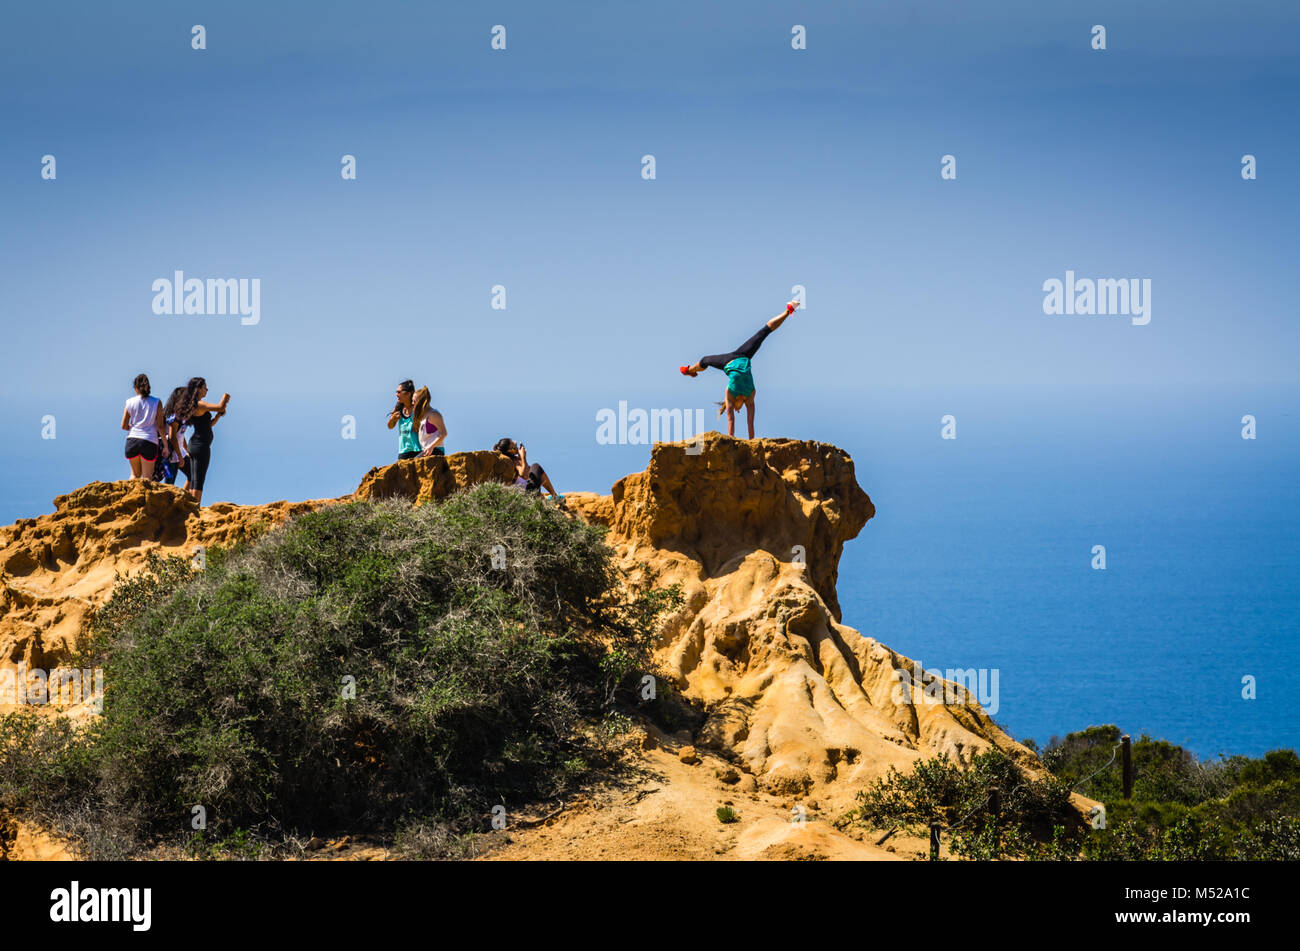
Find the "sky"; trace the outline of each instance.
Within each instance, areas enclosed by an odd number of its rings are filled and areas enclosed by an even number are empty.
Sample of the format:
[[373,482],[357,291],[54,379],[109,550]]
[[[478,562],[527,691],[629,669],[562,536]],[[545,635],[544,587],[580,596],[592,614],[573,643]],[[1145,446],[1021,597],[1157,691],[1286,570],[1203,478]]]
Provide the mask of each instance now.
[[[760,436],[833,430],[836,420],[791,418],[782,408],[825,406],[850,419],[872,412],[874,387],[1236,385],[1297,383],[1297,93],[1300,89],[1300,7],[1290,3],[1117,2],[525,4],[172,3],[8,5],[0,15],[0,246],[4,331],[1,422],[10,481],[41,481],[40,496],[119,473],[121,404],[141,370],[162,394],[196,374],[233,398],[227,426],[258,434],[250,467],[273,461],[287,498],[337,491],[292,459],[328,447],[350,473],[395,456],[395,438],[382,427],[398,380],[427,384],[448,422],[450,449],[483,448],[508,433],[560,454],[561,439],[594,439],[596,412],[619,406],[710,408],[722,375],[684,381],[677,366],[737,346],[803,286],[807,307],[768,342],[756,363]],[[1151,319],[1045,316],[1043,283],[1070,271],[1081,277],[1151,280]],[[181,270],[189,277],[258,279],[261,318],[155,315],[153,282]],[[218,479],[213,497],[256,502],[237,480]],[[1242,155],[1256,156],[1258,179],[1242,180]],[[206,50],[191,48],[193,24],[205,26]],[[340,176],[343,155],[356,156],[356,179]],[[41,440],[45,416],[58,421],[58,439]],[[357,419],[357,440],[342,440],[344,416]],[[1106,50],[1091,49],[1095,24],[1106,27]],[[506,49],[491,49],[493,26],[505,26]],[[941,178],[942,156],[955,157],[956,179]],[[806,28],[806,49],[791,48],[795,24]],[[55,156],[57,178],[42,178],[43,156]],[[493,287],[505,287],[505,310],[492,309]],[[655,178],[643,178],[644,155],[655,156]],[[581,486],[606,488],[606,469]]]
[[[339,497],[397,452],[385,423],[399,380],[429,385],[455,451],[487,448],[505,434],[524,441],[561,491],[600,490],[647,463],[648,445],[599,443],[598,415],[619,406],[712,411],[723,375],[684,379],[676,367],[738,346],[798,293],[807,305],[770,337],[755,361],[757,435],[820,439],[848,450],[878,514],[844,553],[839,591],[846,622],[925,662],[1002,668],[1009,728],[1040,737],[1103,719],[1168,736],[1204,753],[1297,743],[1286,701],[1295,691],[1300,352],[1295,263],[1300,253],[1300,5],[1288,0],[1186,0],[626,3],[136,2],[4,4],[0,21],[0,524],[49,511],[55,495],[127,474],[119,422],[134,376],[145,371],[159,396],[196,375],[233,399],[217,434],[203,503]],[[1077,279],[1150,281],[1149,320],[1044,313],[1045,282]],[[155,280],[186,277],[258,281],[260,317],[155,314]],[[1239,700],[1241,673],[1261,675],[1260,703]],[[1110,545],[1111,569],[1087,568],[1096,541]],[[952,414],[959,439],[941,440],[941,418]],[[1244,415],[1257,419],[1258,440],[1241,439]]]

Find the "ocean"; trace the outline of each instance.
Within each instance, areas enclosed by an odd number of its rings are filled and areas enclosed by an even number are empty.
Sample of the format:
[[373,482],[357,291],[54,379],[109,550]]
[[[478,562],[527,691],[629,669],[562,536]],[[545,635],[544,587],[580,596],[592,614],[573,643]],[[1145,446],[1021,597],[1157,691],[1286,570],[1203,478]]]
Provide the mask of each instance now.
[[[1202,757],[1300,747],[1300,719],[1289,705],[1300,684],[1300,387],[1282,385],[865,387],[850,391],[818,388],[815,382],[797,392],[771,385],[758,396],[757,434],[826,440],[848,451],[878,514],[845,549],[838,578],[843,621],[930,668],[997,671],[994,719],[1016,738],[1039,741],[1104,722],[1183,744]],[[206,501],[258,502],[335,496],[352,490],[368,468],[394,459],[396,438],[382,424],[393,397],[385,391],[311,399],[239,392],[216,433]],[[708,407],[700,388],[592,395],[572,389],[520,399],[486,391],[437,401],[448,421],[451,451],[488,447],[502,434],[522,439],[561,490],[608,491],[612,481],[647,464],[648,446],[597,444],[596,413],[625,399],[632,407]],[[126,393],[7,399],[1,420],[0,524],[52,511],[51,498],[94,480],[124,477],[118,423]],[[1255,417],[1256,439],[1241,438],[1245,415]],[[942,439],[942,419],[953,416],[956,439]],[[346,415],[356,419],[356,439],[343,439]],[[1095,546],[1105,546],[1105,569],[1095,568]]]

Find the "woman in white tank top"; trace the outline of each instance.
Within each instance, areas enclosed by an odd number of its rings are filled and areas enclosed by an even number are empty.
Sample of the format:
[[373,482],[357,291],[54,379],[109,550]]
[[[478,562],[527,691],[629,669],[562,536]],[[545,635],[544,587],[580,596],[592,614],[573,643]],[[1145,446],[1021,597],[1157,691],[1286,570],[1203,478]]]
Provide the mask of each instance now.
[[158,459],[163,425],[160,400],[150,395],[151,389],[147,375],[141,373],[132,381],[136,395],[126,401],[120,427],[127,432],[125,454],[131,469],[131,477],[152,481],[154,468]]
[[413,417],[421,450],[420,455],[426,457],[434,455],[445,455],[444,443],[447,435],[445,422],[441,413],[430,406],[430,394],[427,387],[422,387],[413,398]]

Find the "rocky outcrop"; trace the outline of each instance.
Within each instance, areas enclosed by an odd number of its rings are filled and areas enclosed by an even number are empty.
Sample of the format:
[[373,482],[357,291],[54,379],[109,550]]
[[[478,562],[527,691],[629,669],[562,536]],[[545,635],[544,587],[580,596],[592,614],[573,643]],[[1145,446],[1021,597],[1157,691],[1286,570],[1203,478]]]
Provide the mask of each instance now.
[[234,544],[322,502],[277,502],[256,507],[218,503],[200,509],[181,489],[136,479],[110,483],[96,482],[54,500],[55,513],[19,521],[0,529],[0,666],[24,663],[29,668],[51,669],[65,663],[74,649],[86,609],[107,597],[118,574],[128,575],[143,563],[147,552],[156,548],[175,554],[191,554],[200,547]]
[[1036,771],[1037,759],[995,726],[973,697],[959,685],[913,679],[913,662],[842,623],[835,588],[840,552],[876,512],[857,482],[851,457],[833,446],[790,440],[739,440],[711,433],[697,443],[656,444],[647,470],[620,479],[608,497],[576,492],[567,497],[572,508],[610,529],[609,536],[634,584],[681,584],[686,604],[664,629],[659,656],[663,672],[708,709],[708,718],[695,741],[731,757],[767,791],[796,795],[812,792],[847,803],[864,782],[943,751],[966,763],[979,750],[995,745]]
[[488,451],[474,451],[443,456],[422,457],[370,469],[354,494],[359,499],[403,498],[420,504],[446,497],[459,489],[486,482],[513,483],[515,476],[515,464],[501,453]]
[[817,443],[783,439],[741,441],[714,433],[696,443],[657,444],[647,469],[618,480],[606,502],[585,492],[571,496],[574,506],[591,520],[607,525],[630,553],[653,548],[658,553],[676,554],[698,564],[706,575],[718,576],[751,553],[763,551],[782,564],[798,567],[804,580],[816,590],[838,621],[841,614],[835,590],[843,544],[856,536],[876,510],[857,482],[851,457],[839,449]]

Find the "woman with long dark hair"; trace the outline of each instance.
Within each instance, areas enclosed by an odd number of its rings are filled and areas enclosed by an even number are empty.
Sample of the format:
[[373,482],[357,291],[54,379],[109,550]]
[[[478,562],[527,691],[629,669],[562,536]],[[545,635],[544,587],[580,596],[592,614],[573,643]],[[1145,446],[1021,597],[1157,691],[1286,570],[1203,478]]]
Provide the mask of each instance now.
[[494,445],[493,450],[507,456],[515,466],[515,485],[528,493],[535,493],[540,496],[543,487],[554,501],[563,504],[565,498],[556,492],[547,474],[541,465],[537,463],[529,464],[525,446],[508,437],[503,437]]
[[190,424],[188,418],[182,419],[176,415],[188,389],[182,385],[173,390],[163,408],[162,413],[165,426],[162,457],[164,468],[161,481],[169,485],[174,485],[178,474],[185,471],[189,481],[188,448],[184,433]]
[[399,383],[396,389],[397,402],[388,419],[386,427],[390,430],[397,426],[399,436],[398,460],[412,459],[420,455],[422,451],[416,428],[414,400],[415,389],[413,381],[408,379]]
[[193,426],[193,433],[189,440],[189,454],[181,471],[186,473],[188,481],[186,491],[201,504],[205,481],[211,457],[211,446],[213,439],[212,427],[224,416],[231,395],[226,392],[219,403],[211,403],[204,401],[208,391],[206,381],[200,377],[194,377],[187,383],[184,393],[177,402],[173,414],[178,421],[184,420]]

